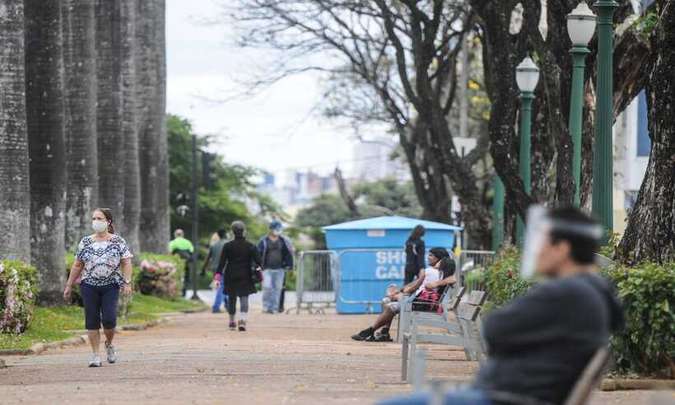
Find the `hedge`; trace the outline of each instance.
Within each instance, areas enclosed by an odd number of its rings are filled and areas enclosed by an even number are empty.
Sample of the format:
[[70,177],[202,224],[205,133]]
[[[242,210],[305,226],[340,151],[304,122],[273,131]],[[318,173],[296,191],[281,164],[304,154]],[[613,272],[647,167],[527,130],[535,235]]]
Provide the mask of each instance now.
[[34,310],[37,291],[37,272],[35,268],[20,261],[8,260],[0,261],[0,332],[5,333],[14,333],[19,334],[24,332],[28,327],[33,317]]
[[626,328],[612,337],[611,344],[618,372],[632,372],[644,375],[651,375],[675,377],[675,263],[661,265],[653,263],[643,263],[630,268],[619,266],[607,269],[602,273],[613,282],[624,305],[626,320]]
[[[620,373],[636,373],[642,375],[651,375],[675,377],[675,278],[675,264],[662,265],[651,263],[645,263],[632,267],[617,266],[603,269],[602,274],[615,285],[617,293],[623,303],[626,319],[626,328],[612,337],[610,344],[616,366],[616,371]],[[487,310],[499,307],[511,300],[525,293],[534,282],[522,279],[519,274],[520,261],[519,252],[514,248],[505,248],[499,255],[496,261],[477,275],[481,278],[473,281],[484,283],[488,294]]]

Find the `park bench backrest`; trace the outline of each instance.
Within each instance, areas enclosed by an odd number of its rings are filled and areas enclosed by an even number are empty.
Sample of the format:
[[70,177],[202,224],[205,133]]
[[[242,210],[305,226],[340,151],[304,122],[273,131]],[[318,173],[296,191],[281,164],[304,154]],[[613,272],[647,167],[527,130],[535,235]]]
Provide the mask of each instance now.
[[468,299],[464,302],[460,302],[457,313],[458,318],[469,321],[473,322],[477,320],[479,314],[482,306],[485,302],[487,295],[484,291],[474,290],[469,295]]
[[466,291],[466,287],[460,287],[457,291],[457,292],[451,299],[448,306],[448,310],[451,311],[455,311],[457,308],[462,298]]
[[599,380],[602,376],[609,358],[609,351],[605,346],[596,351],[588,364],[585,368],[565,401],[564,405],[585,405],[592,391],[596,386]]
[[487,297],[486,291],[474,290],[469,295],[467,302],[471,305],[478,306],[482,306],[484,303]]

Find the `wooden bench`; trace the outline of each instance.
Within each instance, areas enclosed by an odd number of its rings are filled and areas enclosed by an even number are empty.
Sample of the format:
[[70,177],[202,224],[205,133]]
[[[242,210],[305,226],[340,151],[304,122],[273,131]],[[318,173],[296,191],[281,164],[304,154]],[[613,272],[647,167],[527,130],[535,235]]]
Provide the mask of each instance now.
[[480,314],[487,297],[486,291],[473,290],[469,295],[468,299],[464,302],[460,302],[457,312],[457,318],[464,338],[464,342],[463,346],[468,360],[478,361],[482,363],[486,357],[486,349],[481,330],[481,321]]
[[419,311],[413,311],[413,304],[414,296],[405,296],[401,303],[401,312],[400,310],[397,332],[397,342],[402,344],[402,336],[407,333],[411,325],[413,313],[417,320],[421,322],[427,321],[427,323],[436,322],[453,322],[456,318],[456,311],[459,303],[466,290],[464,287],[456,287],[452,288],[448,287],[445,291],[439,302],[442,309],[442,313]]
[[[606,347],[602,347],[595,352],[580,375],[579,376],[564,402],[563,405],[583,405],[587,404],[593,391],[599,384],[603,376],[609,361],[610,355],[609,351]],[[490,391],[488,394],[492,399],[504,404],[519,405],[551,405],[551,404],[534,398],[507,392]],[[441,400],[445,394],[439,381],[431,381],[432,385],[431,389],[432,399]],[[424,381],[424,371],[418,369],[415,384],[415,390],[419,391],[426,385]],[[418,352],[416,361],[418,366],[423,366],[426,360],[424,355],[422,351]]]
[[[410,311],[410,325],[407,331],[402,334],[402,368],[401,373],[403,381],[407,381],[415,361],[418,343],[431,343],[463,347],[468,360],[482,360],[484,356],[484,345],[480,336],[478,315],[481,307],[485,301],[486,293],[481,291],[472,291],[466,302],[461,302],[465,290],[461,288],[452,298],[443,314],[437,314],[425,312]],[[421,331],[419,327],[429,327],[443,329],[443,333],[436,333]]]

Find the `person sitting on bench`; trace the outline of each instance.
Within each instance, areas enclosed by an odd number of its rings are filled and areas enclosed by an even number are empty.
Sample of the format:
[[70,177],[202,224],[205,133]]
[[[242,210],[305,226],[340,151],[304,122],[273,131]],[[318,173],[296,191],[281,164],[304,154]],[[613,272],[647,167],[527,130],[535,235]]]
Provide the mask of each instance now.
[[[382,312],[373,325],[352,336],[352,339],[359,341],[371,341],[388,342],[392,341],[389,331],[392,322],[396,314],[400,313],[402,300],[404,295],[411,294],[415,296],[412,309],[433,311],[438,308],[438,303],[445,287],[455,283],[454,273],[456,265],[445,248],[432,248],[428,256],[430,266],[420,271],[417,279],[399,290],[389,288]],[[376,331],[382,327],[381,333],[376,335]]]
[[[624,321],[622,308],[610,284],[596,273],[595,256],[604,229],[577,208],[561,208],[548,210],[537,206],[528,216],[527,233],[521,271],[525,278],[535,271],[547,279],[507,305],[492,312],[483,322],[483,335],[487,345],[488,360],[481,368],[471,388],[446,393],[443,404],[501,405],[506,404],[562,404],[596,351],[607,346],[611,333],[621,328]],[[429,396],[418,395],[413,397],[384,401],[385,405],[408,405],[427,404],[430,400]]]

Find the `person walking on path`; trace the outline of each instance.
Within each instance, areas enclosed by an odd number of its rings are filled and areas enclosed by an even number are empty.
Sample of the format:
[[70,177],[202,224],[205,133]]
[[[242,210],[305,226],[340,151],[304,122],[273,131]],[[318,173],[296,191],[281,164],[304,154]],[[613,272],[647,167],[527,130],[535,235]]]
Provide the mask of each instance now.
[[262,286],[263,290],[263,311],[270,314],[278,312],[280,308],[280,304],[281,294],[285,279],[285,271],[293,269],[293,246],[291,241],[281,234],[283,227],[280,221],[274,220],[269,224],[269,233],[259,241],[258,248],[263,264],[264,274]]
[[113,343],[115,332],[117,316],[117,310],[120,288],[125,295],[132,295],[132,267],[131,260],[133,256],[123,238],[115,234],[113,224],[113,216],[109,209],[99,208],[93,211],[92,220],[92,227],[95,233],[82,239],[78,245],[75,261],[70,271],[64,292],[64,299],[69,303],[73,287],[79,279],[80,285],[80,292],[84,304],[85,318],[85,326],[87,330],[92,352],[89,367],[100,367],[102,363],[99,355],[100,339],[99,328],[103,325],[107,358],[108,363],[112,364],[117,361],[117,355]]
[[[219,229],[212,237],[208,253],[203,266],[202,275],[206,274],[207,268],[210,268],[215,275],[223,247],[226,242],[226,233],[225,229]],[[216,287],[216,293],[214,303],[212,307],[212,313],[221,313],[220,307],[224,304],[225,308],[227,308],[227,297],[224,295],[222,282],[221,285]]]
[[[224,291],[228,298],[229,329],[233,330],[246,331],[246,324],[249,305],[248,296],[256,292],[255,283],[260,280],[256,280],[256,273],[259,273],[262,264],[259,252],[255,245],[246,239],[246,228],[244,222],[236,221],[230,226],[235,239],[226,243],[223,247],[214,278],[218,289],[224,283]],[[236,311],[237,297],[240,302],[240,319],[236,323]]]
[[426,255],[425,243],[423,239],[425,232],[425,228],[421,225],[417,225],[412,231],[408,239],[405,244],[406,262],[405,268],[404,285],[410,284],[420,272],[421,270],[425,269],[425,253]]
[[169,253],[173,255],[177,254],[185,261],[184,276],[182,291],[182,296],[185,297],[190,280],[190,267],[189,265],[191,257],[194,252],[194,246],[188,239],[184,238],[184,231],[179,228],[174,231],[174,239],[169,244]]

